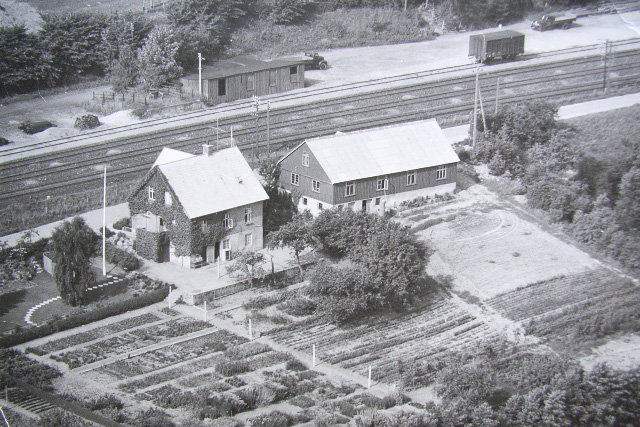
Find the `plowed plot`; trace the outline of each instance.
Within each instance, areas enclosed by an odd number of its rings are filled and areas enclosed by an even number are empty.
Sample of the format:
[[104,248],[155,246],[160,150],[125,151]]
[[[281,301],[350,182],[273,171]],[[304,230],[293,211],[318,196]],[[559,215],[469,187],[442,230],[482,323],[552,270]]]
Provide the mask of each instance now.
[[[443,212],[439,212],[437,207],[430,210],[424,209],[432,220],[442,215],[448,216],[444,222],[418,232],[417,235],[427,239],[430,246],[435,247],[440,258],[444,260],[457,279],[456,283],[485,298],[490,298],[531,283],[596,268],[598,263],[585,253],[546,232],[533,223],[524,220],[499,204],[492,195],[474,187],[457,194],[457,200],[442,207]],[[470,199],[476,203],[469,203]]]
[[554,341],[563,346],[571,346],[585,343],[621,331],[640,331],[640,314],[637,309],[640,304],[640,289],[629,280],[621,277],[615,273],[604,269],[598,270],[556,278],[531,285],[491,299],[487,303],[507,317],[524,323],[528,333]]
[[288,326],[274,333],[274,337],[277,341],[301,351],[311,352],[312,344],[316,344],[316,351],[319,359],[353,370],[363,375],[367,375],[369,366],[372,366],[374,380],[391,384],[406,380],[402,367],[405,362],[416,362],[419,372],[412,372],[413,376],[418,377],[419,383],[429,383],[439,363],[454,353],[475,346],[481,340],[489,341],[498,337],[498,333],[493,330],[485,323],[479,320],[452,302],[444,295],[439,295],[434,301],[411,312],[392,318],[380,319],[370,324],[344,330],[336,325],[324,323],[310,326],[306,324]]

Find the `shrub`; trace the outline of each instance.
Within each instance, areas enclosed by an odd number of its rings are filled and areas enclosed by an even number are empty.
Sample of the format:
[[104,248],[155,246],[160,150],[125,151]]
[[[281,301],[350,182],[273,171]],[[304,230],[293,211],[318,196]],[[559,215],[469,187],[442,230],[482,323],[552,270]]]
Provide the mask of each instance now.
[[274,305],[283,301],[286,299],[286,293],[278,293],[273,295],[261,296],[255,297],[244,303],[243,304],[243,308],[246,310],[259,310]]
[[316,306],[315,302],[309,299],[301,297],[297,297],[286,301],[278,305],[277,308],[287,314],[294,316],[305,316],[313,314],[316,310]]
[[11,144],[13,142],[3,137],[0,137],[0,146],[3,146]]
[[302,362],[296,359],[292,359],[288,361],[287,362],[285,367],[287,370],[294,371],[304,371],[308,369],[308,367]]
[[303,395],[304,396],[297,396],[289,400],[289,403],[295,406],[296,406],[303,408],[307,408],[312,407],[315,405],[315,401],[311,398]]
[[[109,238],[115,235],[115,232],[114,232],[108,228],[106,230],[106,238]],[[103,227],[100,227],[99,231],[102,236],[103,233]]]
[[92,114],[86,114],[76,118],[75,122],[74,127],[81,130],[91,129],[100,126],[101,124],[99,121],[97,116]]
[[117,221],[112,224],[112,228],[116,229],[117,230],[122,230],[123,227],[131,227],[131,218],[129,217],[125,217]]
[[129,252],[119,248],[108,242],[106,245],[106,260],[120,267],[126,271],[132,271],[137,270],[140,266],[140,262],[138,258],[133,254]]
[[112,395],[105,395],[93,400],[89,406],[90,409],[94,411],[103,409],[107,408],[116,409],[122,409],[124,405],[116,396]]

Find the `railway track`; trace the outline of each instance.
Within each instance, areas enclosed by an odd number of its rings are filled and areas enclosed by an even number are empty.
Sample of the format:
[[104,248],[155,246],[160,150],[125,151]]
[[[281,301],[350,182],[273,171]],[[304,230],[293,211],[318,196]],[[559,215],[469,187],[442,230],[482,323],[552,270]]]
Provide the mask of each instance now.
[[[102,172],[90,169],[108,160],[109,165],[118,164],[118,168],[110,172],[111,178],[128,176],[146,170],[162,146],[192,150],[201,144],[212,140],[210,121],[187,128],[180,127],[164,131],[160,137],[156,134],[67,150],[12,162],[3,166],[0,181],[0,185],[6,189],[0,196],[0,200],[6,200],[20,195],[24,192],[50,192],[62,186],[85,183],[95,179]],[[430,111],[433,116],[459,113],[470,110],[469,100],[454,106],[447,106],[447,95],[454,93],[456,98],[469,98],[473,93],[473,76],[466,75],[432,82],[424,82],[396,88],[388,88],[359,95],[355,99],[359,102],[372,105],[345,110],[345,103],[354,102],[354,98],[336,98],[305,105],[275,109],[272,113],[273,122],[272,127],[275,135],[284,128],[303,127],[309,122],[309,117],[300,115],[304,112],[315,112],[314,120],[328,122],[335,119],[353,117],[367,113],[374,114],[377,110],[416,106],[418,111],[408,114],[404,112],[398,117],[385,117],[383,121],[389,123],[426,117]],[[596,56],[571,59],[557,63],[544,63],[525,67],[528,74],[573,67],[560,75],[563,80],[575,78],[597,77],[600,58]],[[506,80],[502,85],[502,91],[517,91],[522,87],[547,84],[554,77],[536,75],[509,82],[513,70],[489,71],[482,79],[485,84],[500,78]],[[251,119],[245,115],[224,120],[226,126],[245,126],[235,132],[241,149],[249,150],[254,145],[255,129],[247,124]],[[298,133],[293,137],[289,135],[274,136],[271,142],[274,147],[281,148],[307,138],[335,132],[335,124],[331,124]],[[630,62],[611,67],[611,72],[618,73],[628,72],[638,68],[640,57],[638,51],[628,51],[615,54],[618,61],[629,58]],[[554,88],[548,91],[537,91],[533,96],[544,97],[556,94],[597,89],[598,82],[587,85],[578,83],[562,91]],[[371,121],[355,119],[356,124],[339,126],[344,131],[381,124],[380,120]],[[611,80],[610,84],[616,84],[632,82],[639,77],[633,75]],[[502,102],[509,102],[517,98],[522,100],[522,95],[511,97],[506,95],[501,97]],[[36,190],[24,184],[27,179],[38,184]],[[410,95],[426,90],[432,93],[419,96]],[[104,152],[107,147],[113,153],[106,158]],[[166,138],[179,138],[168,145]],[[76,176],[82,168],[87,169],[81,176]],[[136,165],[126,165],[134,157]],[[420,104],[430,105],[425,109],[420,109]],[[76,156],[73,162],[69,163],[70,156]],[[145,145],[140,148],[131,145]],[[256,141],[263,145],[265,141]]]

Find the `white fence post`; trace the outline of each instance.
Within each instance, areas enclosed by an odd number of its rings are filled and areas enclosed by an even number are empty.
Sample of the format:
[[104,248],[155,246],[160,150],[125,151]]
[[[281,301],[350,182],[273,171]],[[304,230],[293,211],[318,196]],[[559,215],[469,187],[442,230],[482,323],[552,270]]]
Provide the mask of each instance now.
[[372,368],[373,367],[369,366],[368,373],[368,379],[367,388],[370,388],[371,386],[371,378]]
[[251,341],[253,340],[252,327],[252,321],[253,320],[249,319],[249,340]]
[[204,322],[207,322],[207,302],[205,299],[204,304]]
[[316,365],[316,347],[315,342],[312,347],[312,367],[316,368],[315,367]]
[[169,286],[168,304],[168,308],[171,309],[171,294],[172,288],[173,287]]

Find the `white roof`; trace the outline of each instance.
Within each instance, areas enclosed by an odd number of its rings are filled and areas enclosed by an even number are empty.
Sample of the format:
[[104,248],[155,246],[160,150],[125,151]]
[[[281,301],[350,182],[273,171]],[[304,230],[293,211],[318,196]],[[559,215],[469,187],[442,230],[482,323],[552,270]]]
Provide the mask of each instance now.
[[342,133],[327,137],[314,138],[306,141],[307,145],[332,182],[336,183],[418,169],[459,162],[459,158],[449,143],[435,119],[423,120],[425,121],[414,122],[348,133]]
[[156,160],[152,166],[152,168],[157,165],[165,164],[168,163],[193,157],[195,157],[195,155],[181,151],[165,147],[164,147]]
[[[241,153],[237,147],[233,147],[214,152],[210,155],[190,155],[186,158],[166,163],[161,163],[157,166],[164,175],[183,207],[188,218],[192,219],[227,210],[237,207],[266,200],[268,196]],[[160,160],[161,154],[156,162]]]

